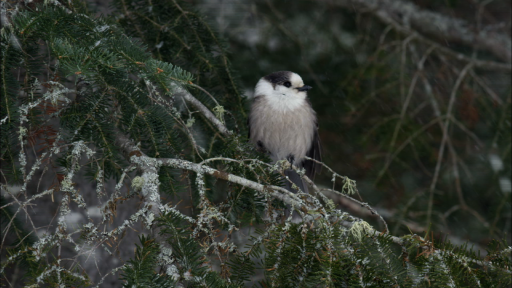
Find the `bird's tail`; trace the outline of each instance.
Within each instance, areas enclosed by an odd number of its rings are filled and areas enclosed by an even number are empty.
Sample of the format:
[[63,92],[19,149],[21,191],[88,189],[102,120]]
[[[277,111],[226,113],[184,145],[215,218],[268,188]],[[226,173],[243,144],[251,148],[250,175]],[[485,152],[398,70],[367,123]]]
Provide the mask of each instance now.
[[296,171],[291,169],[287,169],[284,171],[284,175],[289,178],[288,179],[284,179],[285,183],[285,188],[290,191],[294,193],[298,193],[296,189],[292,188],[292,185],[295,184],[299,189],[305,193],[308,193],[308,186]]

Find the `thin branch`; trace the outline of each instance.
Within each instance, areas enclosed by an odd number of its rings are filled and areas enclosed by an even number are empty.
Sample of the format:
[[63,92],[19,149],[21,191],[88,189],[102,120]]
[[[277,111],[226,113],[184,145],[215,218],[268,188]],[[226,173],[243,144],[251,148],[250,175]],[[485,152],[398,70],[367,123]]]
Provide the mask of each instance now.
[[203,104],[198,100],[184,88],[175,83],[176,93],[183,97],[188,103],[192,104],[195,108],[199,110],[203,116],[209,120],[223,135],[228,136],[232,134],[220,120]]
[[443,126],[441,126],[443,131],[443,136],[439,150],[437,162],[435,169],[434,176],[429,189],[429,199],[427,211],[427,224],[430,223],[432,210],[433,200],[433,195],[434,191],[439,175],[442,161],[444,154],[445,147],[448,139],[448,130],[452,113],[452,109],[455,102],[455,97],[457,93],[459,87],[468,72],[472,67],[474,63],[468,63],[460,73],[458,78],[455,83],[451,93],[449,102],[446,114],[446,118],[445,122]]

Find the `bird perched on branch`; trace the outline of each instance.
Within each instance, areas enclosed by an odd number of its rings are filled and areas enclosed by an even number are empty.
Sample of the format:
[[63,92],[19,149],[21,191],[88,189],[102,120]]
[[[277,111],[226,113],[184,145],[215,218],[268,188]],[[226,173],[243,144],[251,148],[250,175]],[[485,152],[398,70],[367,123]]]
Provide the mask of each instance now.
[[[278,71],[261,78],[256,85],[254,97],[249,118],[249,139],[260,149],[266,151],[274,162],[285,159],[298,168],[305,168],[307,177],[312,178],[322,166],[310,160],[306,160],[305,155],[321,162],[321,151],[316,114],[307,98],[307,93],[312,87],[304,84],[303,80],[298,74],[288,71]],[[307,193],[308,189],[306,184],[297,172],[290,168],[285,170],[285,186],[289,191],[296,192],[292,187],[293,182],[300,190]]]

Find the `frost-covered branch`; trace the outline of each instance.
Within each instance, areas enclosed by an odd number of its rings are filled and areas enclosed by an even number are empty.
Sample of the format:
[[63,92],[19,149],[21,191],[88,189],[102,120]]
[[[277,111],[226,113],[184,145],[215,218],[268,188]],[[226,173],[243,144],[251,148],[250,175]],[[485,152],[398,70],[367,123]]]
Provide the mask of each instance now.
[[[180,159],[164,158],[152,158],[147,156],[124,135],[118,133],[116,139],[118,144],[126,154],[130,156],[130,160],[138,166],[145,173],[157,173],[159,167],[164,166],[169,166],[174,168],[192,171],[198,173],[204,173],[215,177],[221,179],[253,189],[262,193],[267,193],[273,197],[295,207],[302,207],[306,208],[310,206],[303,203],[301,199],[295,194],[281,187],[261,184],[249,180],[239,176],[228,173],[203,165]],[[157,204],[159,200],[156,196],[151,196],[158,186],[148,184],[145,178],[144,185],[150,185],[143,187],[147,190],[143,194],[148,196]],[[151,180],[156,184],[156,180]]]
[[[236,175],[225,172],[203,165],[180,159],[162,158],[151,158],[146,155],[125,136],[121,134],[117,134],[117,144],[129,155],[132,162],[136,164],[144,171],[143,176],[147,173],[156,173],[158,167],[165,166],[191,171],[201,174],[207,174],[226,181],[241,185],[280,200],[300,211],[305,221],[317,221],[319,217],[335,225],[338,224],[343,226],[360,236],[365,234],[375,237],[381,235],[385,235],[396,244],[405,247],[412,244],[424,250],[440,251],[433,247],[433,243],[416,235],[409,236],[404,238],[390,235],[376,230],[363,221],[338,210],[327,212],[324,207],[317,202],[307,200],[309,197],[304,198],[305,194],[294,194],[280,187],[260,184]],[[143,194],[149,199],[147,204],[152,206],[153,213],[158,214],[159,212],[157,207],[162,207],[156,196],[151,196],[157,189],[155,177],[144,177],[144,183]],[[464,261],[470,262],[478,265],[495,268],[491,262],[474,259],[467,257],[463,257]],[[507,273],[512,273],[510,270],[503,270]],[[379,214],[380,219],[385,222]],[[327,189],[331,192],[335,190]],[[374,211],[370,206],[370,211]],[[316,215],[316,218],[310,215]],[[146,184],[147,179],[150,181]]]
[[[464,247],[434,245],[433,239],[412,234],[422,232],[421,227],[404,236],[388,231],[388,222],[401,207],[386,214],[366,203],[358,193],[355,181],[339,174],[320,161],[332,178],[332,186],[319,186],[288,162],[268,163],[237,132],[245,120],[244,103],[224,52],[226,46],[201,17],[183,1],[124,1],[116,1],[124,16],[112,20],[96,19],[76,5],[61,9],[58,1],[47,1],[36,9],[6,8],[10,3],[2,2],[2,22],[10,23],[2,31],[2,70],[15,72],[2,74],[2,113],[0,120],[2,131],[2,191],[0,207],[3,225],[0,249],[7,258],[1,262],[0,275],[13,286],[19,286],[20,279],[11,271],[21,271],[24,285],[83,286],[105,285],[111,281],[123,281],[130,287],[145,283],[155,286],[240,287],[255,279],[262,270],[267,283],[275,287],[302,286],[312,283],[327,287],[353,283],[363,286],[401,285],[412,282],[419,283],[437,276],[435,269],[439,266],[450,278],[447,284],[460,283],[460,271],[470,275],[471,283],[510,273],[509,248],[497,247],[483,260]],[[295,169],[312,188],[309,193],[293,193],[280,186],[284,169]],[[431,41],[390,13],[390,27],[409,36],[402,46],[414,48],[410,40]],[[455,52],[434,42],[419,63],[423,64],[432,51],[440,50],[439,59]],[[508,64],[494,62],[485,63],[463,56],[469,67],[501,67]],[[373,215],[379,216],[384,232],[379,231],[366,222]],[[337,196],[351,202],[353,210],[338,208]],[[409,139],[396,138],[392,144],[404,144],[397,151],[409,145]],[[364,211],[360,219],[352,215],[355,206]],[[405,99],[412,99],[416,92],[412,83],[408,95]],[[406,223],[407,206],[397,223]],[[131,37],[137,29],[143,44]],[[414,79],[420,80],[422,69],[418,69]],[[401,77],[401,86],[406,87],[406,77]],[[203,92],[212,100],[202,101]],[[471,77],[481,77],[469,70]],[[486,87],[485,77],[479,85]],[[224,114],[231,118],[228,126]]]

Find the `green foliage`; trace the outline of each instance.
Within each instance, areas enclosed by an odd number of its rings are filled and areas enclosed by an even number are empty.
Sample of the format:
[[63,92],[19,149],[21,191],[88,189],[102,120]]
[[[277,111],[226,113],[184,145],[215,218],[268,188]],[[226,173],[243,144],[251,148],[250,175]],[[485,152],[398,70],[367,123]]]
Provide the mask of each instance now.
[[[136,0],[122,1],[115,0],[114,5],[122,16],[118,21],[130,35],[142,39],[156,59],[176,64],[188,71],[192,71],[196,75],[195,83],[204,88],[220,103],[229,114],[226,118],[228,127],[243,135],[247,134],[245,121],[246,113],[243,96],[238,84],[237,73],[231,66],[227,53],[227,43],[220,37],[216,33],[203,16],[202,16],[186,2],[169,0],[159,1]],[[216,107],[210,98],[201,91],[192,89],[191,92],[206,105],[210,108]]]
[[141,246],[136,244],[135,255],[133,259],[129,260],[127,264],[123,269],[122,278],[125,282],[123,287],[162,287],[160,288],[170,287],[176,283],[168,276],[155,273],[156,263],[157,257],[160,252],[159,245],[152,239],[143,235],[139,237]]
[[[510,272],[507,271],[512,263],[509,256],[498,256],[502,263],[493,262],[494,267],[477,268],[467,259],[478,259],[471,250],[464,246],[454,246],[445,241],[435,249],[424,247],[423,253],[415,253],[421,243],[413,240],[409,243],[409,247],[400,251],[389,235],[366,236],[360,241],[352,237],[348,231],[335,227],[325,230],[320,228],[308,230],[303,224],[294,224],[287,226],[276,226],[274,231],[260,231],[261,236],[271,234],[264,243],[266,253],[263,266],[267,279],[260,284],[264,287],[316,287],[321,283],[322,287],[474,287],[504,287],[511,284]],[[249,247],[252,254],[255,247]],[[491,279],[490,275],[495,275],[496,279]],[[259,255],[260,251],[252,255]]]
[[[61,140],[73,142],[81,139],[92,142],[102,150],[103,155],[100,159],[107,178],[120,173],[117,163],[121,160],[113,144],[116,129],[126,132],[141,143],[151,156],[171,157],[182,153],[182,135],[175,127],[180,115],[154,104],[144,91],[152,91],[154,97],[165,99],[173,91],[172,82],[187,83],[193,79],[191,74],[178,67],[153,59],[142,44],[129,38],[112,21],[105,19],[93,19],[84,13],[69,13],[61,8],[45,7],[44,13],[26,10],[18,13],[14,19],[12,27],[4,30],[2,45],[4,67],[7,71],[20,68],[19,63],[24,64],[25,81],[32,81],[35,85],[27,85],[29,97],[18,99],[17,94],[19,86],[12,73],[3,73],[2,97],[8,105],[2,105],[2,117],[7,119],[7,125],[2,125],[2,159],[6,159],[6,173],[12,173],[13,179],[19,179],[19,172],[15,166],[19,147],[13,140],[18,129],[15,125],[19,120],[17,105],[41,97],[37,77],[41,76],[41,58],[45,56],[34,48],[36,41],[42,39],[47,42],[52,65],[47,71],[55,81],[46,84],[50,90],[45,94],[57,108],[64,131]],[[50,114],[40,109],[33,109],[31,123],[35,127],[31,132],[37,132],[44,127],[37,114]],[[76,92],[75,101],[68,106],[59,106],[58,96]],[[75,91],[60,87],[58,79],[74,78]],[[164,183],[169,183],[169,172],[162,175]],[[31,53],[30,60],[22,61],[27,54],[20,51]]]
[[228,287],[238,287],[229,285],[228,282],[222,279],[219,274],[214,272],[209,269],[208,257],[198,241],[192,237],[192,231],[190,226],[179,212],[171,210],[163,215],[158,219],[158,227],[160,227],[160,235],[164,237],[172,250],[172,262],[167,264],[173,265],[176,270],[172,272],[175,276],[175,280],[181,283],[188,283],[193,287]]

